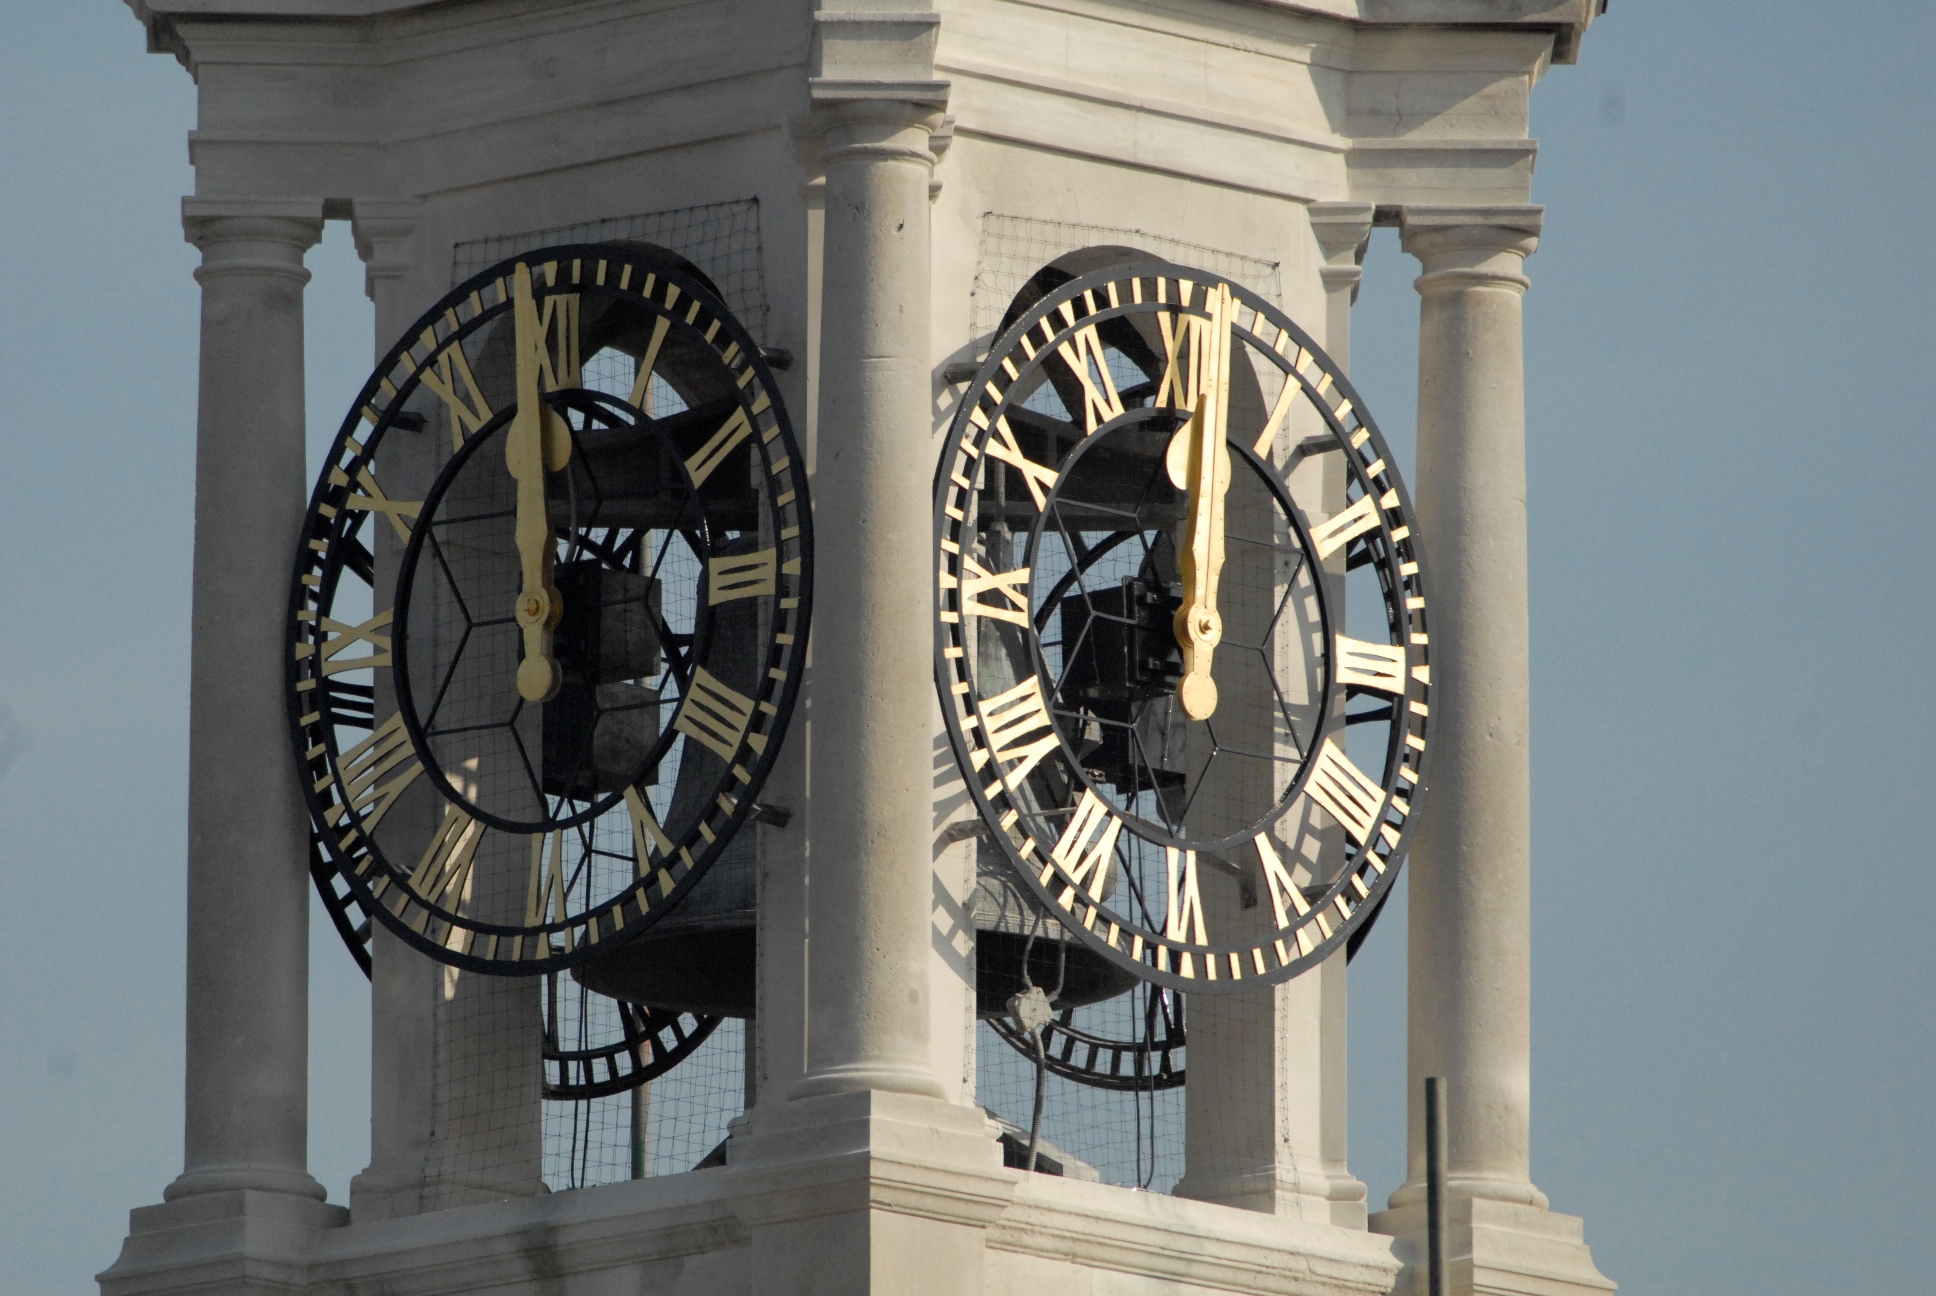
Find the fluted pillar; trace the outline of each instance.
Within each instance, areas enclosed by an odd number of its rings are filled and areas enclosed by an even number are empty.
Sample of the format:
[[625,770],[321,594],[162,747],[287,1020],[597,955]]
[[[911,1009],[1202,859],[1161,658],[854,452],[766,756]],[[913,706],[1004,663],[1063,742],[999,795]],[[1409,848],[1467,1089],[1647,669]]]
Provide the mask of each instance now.
[[189,198],[184,205],[185,235],[202,251],[199,398],[197,431],[189,741],[187,1020],[184,1170],[164,1194],[169,1200],[242,1188],[322,1199],[325,1191],[307,1172],[308,823],[289,738],[284,675],[290,637],[286,611],[306,492],[303,325],[304,252],[321,238],[321,203],[213,203]]
[[866,1090],[942,1096],[928,1061],[928,996],[932,750],[930,734],[933,575],[930,551],[930,464],[925,453],[931,384],[929,186],[934,160],[927,143],[940,115],[928,105],[886,99],[860,99],[823,106],[825,190],[816,479],[817,606],[814,634],[813,832],[808,893],[808,1018],[806,1076],[793,1088],[794,1097]]

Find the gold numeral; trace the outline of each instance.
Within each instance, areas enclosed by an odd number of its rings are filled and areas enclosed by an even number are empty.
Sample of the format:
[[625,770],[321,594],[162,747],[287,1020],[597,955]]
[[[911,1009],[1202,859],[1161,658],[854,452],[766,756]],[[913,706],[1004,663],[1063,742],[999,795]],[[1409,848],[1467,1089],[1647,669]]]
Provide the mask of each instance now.
[[1307,794],[1335,818],[1355,842],[1361,845],[1370,841],[1383,811],[1384,789],[1359,770],[1330,738],[1323,743],[1306,786]]
[[755,703],[720,682],[703,668],[695,668],[692,679],[672,727],[710,749],[724,760],[732,761],[752,718]]
[[564,865],[564,832],[561,828],[550,834],[550,851],[545,851],[546,839],[542,833],[531,837],[531,853],[525,922],[526,927],[550,923],[564,923],[566,916],[567,884]]
[[342,754],[341,768],[344,803],[331,807],[325,818],[335,828],[352,812],[360,818],[360,829],[368,836],[406,788],[422,773],[422,765],[416,760],[400,712]]
[[716,557],[709,560],[708,583],[708,601],[710,607],[737,598],[774,595],[777,585],[777,549],[769,548],[752,554]]
[[[467,356],[460,342],[454,341],[436,355],[429,366],[420,371],[422,380],[447,406],[452,426],[453,451],[460,448],[469,436],[480,430],[495,415],[470,369]],[[423,338],[428,344],[435,345],[434,330],[427,330]]]
[[1356,640],[1340,634],[1335,637],[1335,663],[1337,680],[1340,686],[1355,686],[1393,695],[1403,694],[1404,689],[1405,649],[1403,645],[1385,645]]
[[1030,459],[1023,453],[1005,417],[998,419],[985,447],[985,452],[989,457],[1008,463],[1022,473],[1027,487],[1038,511],[1047,506],[1045,489],[1053,489],[1059,479],[1057,472]]
[[1086,788],[1071,821],[1052,852],[1052,858],[1066,870],[1073,884],[1065,889],[1058,902],[1066,909],[1070,905],[1076,886],[1083,886],[1091,900],[1100,900],[1105,890],[1117,838],[1123,824],[1091,790]]
[[[1009,766],[1007,772],[987,785],[983,793],[991,797],[1004,785],[1013,791],[1042,759],[1057,748],[1059,741],[1042,695],[1038,678],[1032,675],[1028,679],[982,704],[989,750],[975,753],[975,770],[980,771],[991,755],[1001,763]],[[1048,730],[1045,736],[1030,737],[1042,730]]]
[[[447,805],[442,823],[412,876],[410,888],[426,903],[453,910],[469,899],[475,854],[485,827],[454,805]],[[452,897],[454,902],[448,904],[445,897]]]
[[[1029,567],[1007,572],[988,572],[971,555],[963,554],[962,609],[964,615],[993,618],[1026,627],[1030,625],[1028,592],[1031,574]],[[992,591],[1009,605],[977,601],[979,594]]]
[[751,433],[752,425],[744,408],[739,408],[700,450],[694,453],[685,463],[695,487],[702,484]]
[[625,788],[624,797],[632,823],[637,877],[647,877],[651,874],[650,854],[655,849],[661,860],[670,857],[674,848],[646,801],[633,786]]
[[[363,488],[360,493],[353,492],[344,501],[344,508],[386,515],[401,542],[407,542],[410,536],[410,526],[404,519],[416,519],[420,513],[421,501],[393,501],[386,496],[367,467],[358,469],[356,483]],[[350,485],[350,478],[339,468],[332,468],[328,477],[332,485],[345,486]]]
[[[1059,344],[1058,353],[1082,387],[1086,434],[1093,434],[1099,425],[1123,413],[1124,408],[1114,383],[1096,327],[1091,325],[1076,332],[1071,340]],[[1063,303],[1062,312],[1070,323],[1074,318],[1073,303]]]
[[539,336],[542,340],[538,345],[539,379],[544,390],[555,391],[582,386],[579,325],[579,296],[575,294],[553,294],[543,300],[539,307]]
[[1204,321],[1196,317],[1163,311],[1156,314],[1165,356],[1165,370],[1152,406],[1193,409],[1197,396],[1196,373]]
[[[1254,839],[1260,865],[1270,894],[1274,916],[1279,930],[1291,926],[1293,916],[1300,918],[1309,913],[1309,906],[1288,870],[1284,866],[1266,834],[1260,833]],[[1286,899],[1290,902],[1290,909],[1286,909]]]
[[672,321],[669,317],[661,316],[656,322],[651,340],[638,365],[636,379],[628,400],[630,404],[650,417],[656,414],[651,404],[651,384],[658,356]]
[[1379,527],[1379,517],[1375,501],[1369,493],[1341,512],[1312,529],[1311,536],[1319,559],[1323,560],[1355,538]]
[[[1198,883],[1199,869],[1196,852],[1165,847],[1168,906],[1165,917],[1165,939],[1201,945],[1208,943],[1202,903]],[[1190,975],[1187,954],[1184,975]]]
[[[393,610],[387,610],[355,627],[323,616],[320,624],[329,637],[322,650],[322,675],[327,676],[358,669],[393,666],[391,637],[376,632],[391,624]],[[371,651],[363,656],[341,659],[339,655],[356,643],[366,643]]]

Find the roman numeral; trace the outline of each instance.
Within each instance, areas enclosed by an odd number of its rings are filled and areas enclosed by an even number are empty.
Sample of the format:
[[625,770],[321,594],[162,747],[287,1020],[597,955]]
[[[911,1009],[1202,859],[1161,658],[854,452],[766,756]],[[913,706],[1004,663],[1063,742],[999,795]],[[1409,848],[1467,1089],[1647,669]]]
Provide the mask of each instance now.
[[696,452],[685,462],[695,487],[703,483],[752,432],[752,424],[744,408],[739,408],[700,450]]
[[535,344],[538,350],[539,378],[543,390],[554,391],[582,386],[579,323],[579,296],[575,294],[554,294],[543,299],[538,308],[538,340]]
[[1052,853],[1052,857],[1069,875],[1073,885],[1066,887],[1058,901],[1064,909],[1069,908],[1077,886],[1082,886],[1091,900],[1100,900],[1106,887],[1108,874],[1114,858],[1114,848],[1123,823],[1092,790],[1085,788],[1074,815]]
[[[1059,741],[1042,695],[1038,678],[1032,674],[1028,679],[982,704],[989,750],[975,753],[975,770],[980,771],[991,755],[1002,765],[1009,765],[1007,772],[986,786],[984,794],[991,797],[1004,786],[1013,791],[1042,759],[1058,747]],[[1042,730],[1047,730],[1046,736],[1030,737]]]
[[1204,321],[1197,317],[1164,311],[1156,313],[1165,358],[1165,370],[1152,406],[1194,409],[1197,393],[1196,376],[1198,372]]
[[1384,645],[1353,639],[1340,634],[1335,637],[1335,670],[1339,686],[1355,686],[1392,695],[1402,694],[1404,690],[1405,649],[1403,645]]
[[635,866],[639,877],[650,876],[650,853],[656,849],[660,859],[669,858],[674,848],[646,801],[634,787],[628,786],[623,795],[630,816],[633,833]]
[[[1309,913],[1309,906],[1290,873],[1285,867],[1266,834],[1260,833],[1254,839],[1260,865],[1271,899],[1274,917],[1279,930],[1291,926],[1293,917],[1300,918]],[[1285,907],[1288,899],[1290,908]]]
[[[422,773],[422,765],[416,760],[400,712],[341,755],[342,803],[331,807],[325,817],[330,826],[338,828],[349,815],[355,814],[366,837],[372,831],[406,788]],[[328,784],[331,776],[326,776],[317,790]]]
[[670,317],[662,316],[656,320],[652,337],[643,356],[639,361],[636,378],[628,400],[630,404],[650,417],[656,415],[651,406],[651,385],[657,358],[669,329],[671,322]]
[[564,830],[555,830],[550,835],[550,851],[545,851],[546,839],[542,833],[532,837],[525,926],[536,926],[548,923],[564,923],[567,910],[567,881],[564,864]]
[[[366,466],[358,470],[356,482],[362,489],[361,493],[353,492],[344,500],[344,508],[386,515],[401,542],[408,542],[411,529],[405,519],[417,519],[421,508],[421,501],[393,501],[386,496]],[[351,478],[340,468],[332,468],[329,475],[330,484],[341,487],[351,485]]]
[[1058,481],[1057,472],[1030,459],[1022,452],[1005,417],[999,418],[984,447],[987,456],[1009,464],[1020,471],[1038,511],[1046,507],[1046,490],[1052,490]]
[[468,899],[476,850],[484,834],[484,826],[454,805],[447,805],[442,823],[412,876],[410,887],[425,903],[453,910]]
[[[1076,332],[1071,339],[1058,345],[1058,354],[1081,385],[1083,396],[1083,411],[1086,434],[1093,434],[1099,425],[1123,413],[1124,408],[1110,372],[1096,326],[1091,325]],[[1060,308],[1066,322],[1073,324],[1075,319],[1074,303],[1065,301]]]
[[[1165,917],[1165,940],[1203,945],[1208,943],[1202,903],[1198,885],[1199,866],[1196,852],[1166,846],[1167,906]],[[1185,954],[1182,975],[1191,976],[1189,955]]]
[[1355,843],[1362,845],[1371,839],[1383,809],[1385,790],[1358,769],[1331,739],[1327,737],[1321,747],[1305,789],[1307,795],[1336,819]]
[[708,565],[708,605],[713,606],[735,599],[775,594],[777,582],[777,549],[770,548],[748,555],[736,555],[711,558]]
[[[393,610],[387,610],[356,627],[323,616],[320,623],[328,638],[323,648],[321,673],[325,677],[353,670],[393,666],[391,637],[377,632],[392,623]],[[371,651],[363,655],[344,659],[340,655],[358,642],[366,644]],[[309,656],[310,644],[297,645],[296,657],[300,659]]]
[[[451,419],[453,451],[460,448],[468,437],[480,430],[495,415],[473,375],[461,342],[454,341],[435,356],[420,373],[422,380],[446,405]],[[436,346],[435,331],[425,330],[422,341],[431,346]]]
[[720,682],[702,667],[696,667],[679,712],[672,727],[716,753],[723,760],[732,761],[751,721],[754,708],[753,702]]
[[[964,553],[962,557],[964,577],[961,583],[963,615],[993,618],[1026,627],[1031,624],[1028,596],[1031,569],[1023,568],[1007,572],[990,572],[979,564],[972,555]],[[1007,607],[998,602],[985,603],[978,601],[978,595],[990,591],[1007,602]],[[952,588],[956,580],[944,572],[941,576],[941,588]]]
[[1319,559],[1323,560],[1355,538],[1375,529],[1380,525],[1375,499],[1368,493],[1341,512],[1312,529],[1311,536]]

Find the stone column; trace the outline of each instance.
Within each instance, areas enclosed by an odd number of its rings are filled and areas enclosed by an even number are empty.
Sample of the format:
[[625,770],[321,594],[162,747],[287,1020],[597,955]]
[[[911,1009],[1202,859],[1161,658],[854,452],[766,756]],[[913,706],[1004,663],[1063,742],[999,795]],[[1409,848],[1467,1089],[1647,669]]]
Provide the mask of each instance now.
[[[434,1125],[436,1009],[443,983],[439,966],[377,922],[372,933],[371,1161],[351,1183],[351,1208],[357,1221],[413,1214],[423,1208],[425,1170]],[[351,224],[357,249],[365,265],[365,290],[374,307],[373,360],[379,361],[414,319],[423,303],[412,300],[409,284],[422,203],[406,199],[355,199]],[[436,470],[433,444],[393,436],[379,449],[385,481],[403,477],[428,482]],[[398,844],[426,840],[437,811],[430,798],[418,796],[400,802],[383,827]],[[388,528],[374,529],[376,610],[389,605],[402,549]],[[392,682],[379,678],[378,715],[394,711],[396,704]]]
[[245,1188],[321,1200],[326,1192],[307,1172],[308,819],[290,747],[283,672],[290,639],[286,611],[306,491],[303,325],[304,252],[321,239],[321,202],[218,202],[185,200],[185,234],[203,253],[195,508],[189,744],[187,1019],[184,1171],[164,1192],[168,1200]]
[[940,115],[926,104],[857,98],[824,106],[825,198],[816,473],[817,615],[814,628],[814,805],[808,896],[808,1018],[806,1076],[791,1090],[794,1097],[871,1090],[942,1096],[927,1059],[932,753],[928,724],[932,695],[931,465],[925,452],[930,399],[929,184],[934,160],[927,143]]
[[1402,246],[1421,261],[1417,505],[1430,576],[1435,708],[1430,798],[1411,853],[1409,999],[1409,1171],[1394,1205],[1424,1192],[1422,1080],[1432,1074],[1449,1081],[1450,1193],[1545,1207],[1546,1200],[1529,1179],[1530,843],[1529,699],[1525,444],[1522,338],[1523,261],[1537,245],[1541,208],[1406,210]]
[[[1364,1227],[1366,1187],[1348,1169],[1348,1031],[1347,956],[1341,951],[1318,968],[1320,1148],[1322,1165],[1331,1190],[1333,1222]],[[1319,271],[1325,293],[1326,311],[1323,345],[1338,367],[1350,373],[1352,314],[1362,276],[1362,262],[1375,214],[1371,203],[1314,203],[1310,209],[1311,226],[1323,258]],[[1332,456],[1318,456],[1317,471],[1333,475],[1321,487],[1328,512],[1343,507],[1345,487],[1343,465]]]
[[1414,208],[1403,213],[1402,245],[1422,262],[1417,503],[1430,577],[1435,718],[1429,800],[1410,854],[1409,899],[1408,1178],[1370,1227],[1398,1238],[1396,1252],[1409,1263],[1399,1290],[1423,1293],[1425,1216],[1423,1078],[1434,1074],[1448,1081],[1449,1155],[1445,1241],[1450,1293],[1604,1293],[1615,1286],[1595,1270],[1579,1218],[1552,1213],[1530,1178],[1530,796],[1526,492],[1522,332],[1523,261],[1537,245],[1542,208]]
[[[1289,984],[1234,994],[1190,996],[1188,1003],[1190,1085],[1186,1088],[1186,1172],[1175,1194],[1282,1216],[1360,1229],[1366,1225],[1365,1188],[1346,1167],[1345,960],[1343,954]],[[1340,341],[1347,355],[1350,301],[1357,277],[1356,252],[1370,232],[1370,204],[1328,204],[1312,208],[1312,226],[1326,259],[1321,269],[1327,308],[1323,337],[1327,350]],[[1219,930],[1252,928],[1262,933],[1266,914],[1232,877],[1205,877],[1204,900]],[[1300,495],[1318,498],[1324,512],[1343,507],[1343,470],[1334,456],[1307,460],[1299,480]],[[1332,857],[1343,843],[1337,829],[1306,823],[1285,830],[1283,841],[1301,844],[1320,834],[1329,840]],[[1321,430],[1293,422],[1287,442]],[[1234,583],[1272,587],[1268,571]],[[1334,575],[1333,596],[1342,591],[1341,570]],[[1268,732],[1250,742],[1269,744]],[[1226,580],[1241,560],[1234,556]]]

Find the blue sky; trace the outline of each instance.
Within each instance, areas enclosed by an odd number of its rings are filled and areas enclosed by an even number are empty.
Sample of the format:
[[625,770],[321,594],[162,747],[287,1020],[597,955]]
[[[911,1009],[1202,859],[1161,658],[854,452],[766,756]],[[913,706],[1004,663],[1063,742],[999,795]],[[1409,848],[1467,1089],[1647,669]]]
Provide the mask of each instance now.
[[[1936,965],[1925,768],[1932,728],[1932,327],[1936,17],[1926,6],[1616,0],[1575,67],[1555,69],[1535,94],[1536,194],[1549,211],[1526,305],[1535,708],[1535,1178],[1559,1210],[1582,1215],[1600,1267],[1630,1292],[1920,1294],[1936,1269],[1935,1162]],[[178,237],[194,88],[114,0],[15,0],[0,61],[0,262],[15,295],[0,322],[0,933],[9,991],[0,1006],[0,1293],[82,1293],[115,1255],[128,1208],[153,1201],[179,1168],[187,621],[196,322],[195,254]],[[1379,1204],[1402,1172],[1403,910],[1353,967],[1353,1164]],[[339,1199],[365,1153],[366,1016],[360,978],[321,925],[315,932],[312,1164]],[[1381,232],[1368,259],[1354,337],[1354,376],[1403,453],[1414,415],[1415,268]],[[313,437],[332,430],[370,355],[370,314],[345,226],[311,254],[309,394]]]

